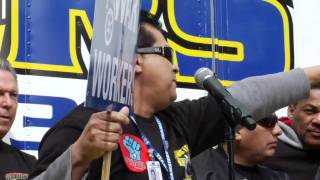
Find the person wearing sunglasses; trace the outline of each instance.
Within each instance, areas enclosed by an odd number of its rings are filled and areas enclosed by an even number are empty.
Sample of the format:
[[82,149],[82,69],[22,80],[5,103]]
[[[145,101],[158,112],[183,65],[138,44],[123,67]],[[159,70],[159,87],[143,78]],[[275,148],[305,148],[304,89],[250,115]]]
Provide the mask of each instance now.
[[[194,100],[186,100],[175,102],[177,95],[176,89],[177,85],[176,76],[179,71],[177,65],[173,60],[173,51],[169,46],[158,22],[153,16],[145,12],[141,12],[140,26],[138,40],[138,46],[136,50],[134,88],[134,109],[133,115],[129,116],[128,108],[124,108],[119,111],[105,112],[107,111],[98,112],[80,105],[71,112],[52,128],[46,134],[42,140],[39,151],[39,158],[36,168],[32,174],[32,179],[71,179],[79,179],[84,176],[88,179],[100,179],[101,175],[102,155],[107,151],[112,151],[112,158],[110,173],[110,179],[123,180],[131,179],[140,180],[147,180],[153,169],[163,180],[192,180],[192,175],[190,159],[201,152],[223,141],[225,125],[225,116],[222,111],[221,105],[213,96],[207,96]],[[307,96],[309,84],[320,83],[320,66],[302,69],[298,69],[288,72],[246,79],[235,83],[228,89],[233,96],[246,106],[255,119],[259,119],[271,112]]]
[[167,60],[172,64],[173,64],[173,49],[171,47],[167,46],[162,46],[158,47],[150,47],[138,48],[136,52],[139,54],[155,54],[159,55],[163,57]]
[[292,180],[320,180],[320,85],[316,85],[311,87],[310,93],[309,97],[301,100],[294,104],[288,106],[287,112],[288,114],[287,120],[291,121],[291,126],[281,122],[278,123],[284,132],[279,138],[279,147],[274,156],[266,161],[265,165],[275,169],[287,172]]
[[[235,136],[235,150],[234,154],[235,168],[235,179],[238,180],[289,180],[289,177],[285,173],[273,170],[259,164],[268,158],[269,158],[275,153],[278,142],[278,137],[282,132],[277,123],[278,121],[277,116],[272,114],[258,121],[255,129],[251,131],[245,128],[240,129]],[[209,149],[192,159],[192,163],[195,174],[198,180],[229,180],[228,165],[227,144],[225,141],[224,143]]]

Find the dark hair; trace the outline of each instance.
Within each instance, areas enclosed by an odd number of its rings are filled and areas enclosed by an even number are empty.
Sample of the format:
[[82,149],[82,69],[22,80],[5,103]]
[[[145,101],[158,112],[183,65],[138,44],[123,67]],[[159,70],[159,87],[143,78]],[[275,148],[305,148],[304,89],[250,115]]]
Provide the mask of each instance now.
[[12,74],[12,75],[15,79],[16,80],[17,80],[17,76],[15,70],[11,67],[10,63],[6,60],[0,59],[0,70],[8,71],[8,72]]
[[148,24],[155,28],[161,32],[162,32],[161,26],[162,27],[161,23],[151,14],[150,13],[145,11],[141,11],[140,14],[140,25],[138,39],[137,46],[138,48],[149,47],[153,46],[153,45],[155,42],[155,38],[151,32],[146,29],[145,24]]
[[[320,84],[313,84],[315,85],[311,85],[310,90],[316,89],[320,89]],[[294,106],[295,106],[302,100],[298,100],[297,102],[290,104]]]

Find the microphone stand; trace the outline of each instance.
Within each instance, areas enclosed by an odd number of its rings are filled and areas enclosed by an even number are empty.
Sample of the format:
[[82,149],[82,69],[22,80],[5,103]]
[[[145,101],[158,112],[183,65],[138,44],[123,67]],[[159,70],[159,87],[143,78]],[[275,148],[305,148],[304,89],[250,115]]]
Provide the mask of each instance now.
[[234,128],[233,128],[230,126],[228,126],[228,130],[227,137],[226,142],[227,140],[228,157],[228,174],[229,180],[235,180],[235,174],[234,157],[234,145],[235,137],[234,132],[235,134]]
[[[228,128],[227,142],[228,146],[229,178],[231,180],[235,180],[234,169],[234,150],[235,130],[238,125],[245,127],[250,130],[255,129],[256,125],[255,121],[249,114],[243,105],[228,92],[218,79],[215,73],[213,75],[203,70],[196,72],[196,81],[201,83],[200,86],[201,88],[202,84],[204,89],[208,90],[209,94],[213,96],[222,106],[222,111],[226,117],[228,124]],[[202,82],[200,81],[205,80]]]
[[237,107],[235,107],[228,103],[225,99],[221,98],[218,97],[217,99],[221,102],[222,108],[223,113],[226,115],[227,119],[227,128],[226,139],[228,150],[228,170],[229,180],[235,180],[235,172],[234,159],[235,147],[235,143],[234,145],[235,140],[236,126],[242,123],[240,123],[242,119],[242,114],[241,110]]
[[240,109],[234,107],[224,100],[222,99],[220,99],[222,106],[223,113],[226,115],[227,119],[227,130],[226,137],[228,156],[227,154],[228,160],[228,170],[229,180],[235,180],[235,173],[234,158],[235,146],[234,148],[235,136],[235,132],[236,126],[241,120],[242,116]]
[[[240,117],[239,114],[239,109],[235,110],[234,109],[231,105],[224,100],[220,98],[216,98],[218,99],[222,102],[223,110],[227,117],[228,125],[227,138],[226,138],[228,150],[228,168],[229,180],[235,180],[235,175],[234,170],[235,172],[234,163],[234,148],[235,132],[236,122],[240,122],[241,118],[241,110],[240,113]],[[212,59],[213,61],[212,65],[212,69],[215,69],[215,61],[216,63],[215,54],[215,41],[214,43],[215,36],[214,19],[215,21],[214,14],[215,7],[215,2],[214,0],[210,0],[211,14],[211,22],[212,48]]]

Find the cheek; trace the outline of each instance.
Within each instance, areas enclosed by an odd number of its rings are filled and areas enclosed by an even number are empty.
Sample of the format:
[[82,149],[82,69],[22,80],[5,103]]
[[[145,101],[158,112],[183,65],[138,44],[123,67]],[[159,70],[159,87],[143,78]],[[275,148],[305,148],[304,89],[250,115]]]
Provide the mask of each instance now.
[[158,79],[161,80],[162,83],[169,85],[172,83],[173,78],[172,73],[165,68],[163,68],[163,69],[160,74],[160,71],[158,74]]
[[258,127],[257,125],[256,130],[252,131],[251,132],[250,136],[247,136],[250,138],[247,138],[246,143],[254,145],[253,147],[259,149],[264,149],[266,144],[270,141],[272,135],[269,133],[265,132],[262,130],[261,129],[259,125]]
[[9,110],[11,114],[11,116],[15,117],[17,109],[18,104],[16,103],[15,102],[10,110]]
[[257,146],[260,141],[260,137],[256,135],[258,134],[255,133],[255,131],[252,131],[251,135],[250,132],[246,133],[247,134],[243,133],[242,132],[242,136],[241,143],[245,146],[249,146],[249,147],[253,146]]
[[305,132],[307,128],[311,123],[311,118],[305,115],[306,116],[301,116],[302,115],[298,116],[295,116],[296,118],[295,117],[293,126],[295,130],[296,128],[296,131],[301,132],[299,133]]
[[305,133],[307,128],[309,128],[307,127],[311,125],[311,121],[303,121],[305,122],[300,122],[299,127],[298,125],[299,130],[297,130],[303,133]]

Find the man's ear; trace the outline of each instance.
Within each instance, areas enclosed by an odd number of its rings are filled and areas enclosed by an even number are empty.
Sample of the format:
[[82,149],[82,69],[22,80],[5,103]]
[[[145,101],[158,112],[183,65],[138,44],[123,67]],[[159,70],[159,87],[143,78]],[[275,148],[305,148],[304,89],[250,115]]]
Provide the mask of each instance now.
[[293,115],[296,108],[295,105],[289,105],[287,109],[287,115],[289,119],[293,119]]
[[142,60],[142,56],[140,54],[136,54],[135,63],[135,73],[138,74],[142,72],[142,65],[141,67]]
[[235,133],[235,139],[236,141],[240,141],[242,139],[242,135],[241,135],[240,131],[239,131]]

